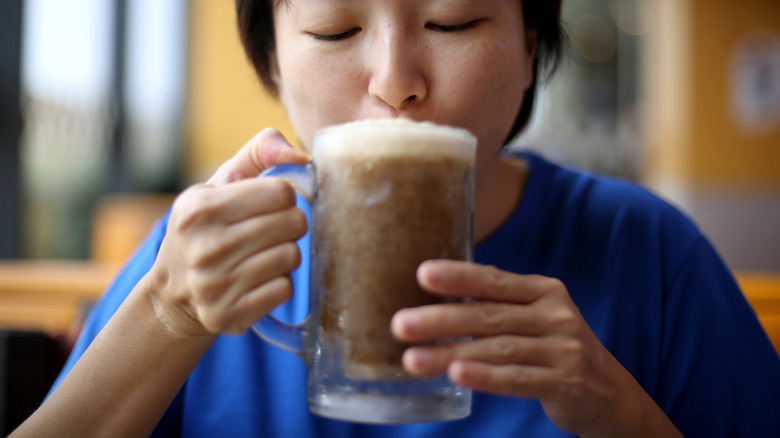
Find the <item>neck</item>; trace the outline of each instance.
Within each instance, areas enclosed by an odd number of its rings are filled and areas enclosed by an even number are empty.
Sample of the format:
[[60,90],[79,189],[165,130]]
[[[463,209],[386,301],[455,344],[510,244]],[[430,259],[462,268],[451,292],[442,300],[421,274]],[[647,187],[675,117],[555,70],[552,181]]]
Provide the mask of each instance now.
[[477,170],[477,178],[475,198],[475,218],[474,229],[476,242],[481,242],[498,229],[509,217],[521,199],[527,174],[527,165],[521,158],[510,157],[499,154],[495,154],[491,159]]

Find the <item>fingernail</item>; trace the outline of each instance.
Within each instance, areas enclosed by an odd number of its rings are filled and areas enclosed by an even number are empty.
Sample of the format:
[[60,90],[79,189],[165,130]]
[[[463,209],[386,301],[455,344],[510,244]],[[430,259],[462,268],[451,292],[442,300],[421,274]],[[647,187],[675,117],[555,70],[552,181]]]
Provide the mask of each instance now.
[[404,332],[408,332],[413,331],[419,327],[420,323],[419,317],[415,311],[411,310],[403,310],[401,314],[401,323],[405,328]]
[[415,370],[422,370],[431,362],[432,358],[431,352],[424,348],[416,348],[412,347],[407,350],[408,360],[410,366]]
[[391,321],[391,330],[400,341],[408,339],[419,325],[419,319],[415,312],[411,310],[402,309],[398,311]]
[[434,285],[439,283],[442,277],[442,272],[438,264],[434,261],[427,261],[422,263],[418,269],[418,280],[422,283],[429,285]]

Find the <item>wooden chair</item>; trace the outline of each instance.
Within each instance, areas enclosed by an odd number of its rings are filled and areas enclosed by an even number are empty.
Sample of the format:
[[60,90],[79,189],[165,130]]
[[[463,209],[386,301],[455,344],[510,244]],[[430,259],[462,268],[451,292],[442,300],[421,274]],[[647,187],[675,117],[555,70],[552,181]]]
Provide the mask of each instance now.
[[104,197],[98,204],[92,216],[91,239],[90,253],[93,261],[119,266],[124,262],[142,240],[146,237],[155,221],[169,208],[175,198],[171,195],[161,194],[117,194]]
[[88,307],[95,301],[107,286],[118,269],[149,231],[152,225],[171,204],[173,197],[168,195],[129,194],[108,196],[99,202],[93,215],[91,251],[92,255],[89,260],[16,260],[0,261],[0,329],[31,331],[66,335]]
[[737,271],[736,276],[744,294],[756,313],[762,325],[779,354],[780,354],[780,272],[752,271]]

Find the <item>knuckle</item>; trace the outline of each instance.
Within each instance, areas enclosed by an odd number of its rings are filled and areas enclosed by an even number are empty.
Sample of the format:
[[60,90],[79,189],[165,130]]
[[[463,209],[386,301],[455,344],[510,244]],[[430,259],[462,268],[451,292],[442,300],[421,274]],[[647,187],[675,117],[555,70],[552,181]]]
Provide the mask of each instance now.
[[296,240],[304,236],[308,229],[308,221],[304,212],[296,207],[291,207],[283,211],[275,213],[268,218],[264,228],[264,232],[271,232],[276,231],[280,240]]
[[283,271],[288,271],[292,270],[296,268],[300,265],[301,261],[301,256],[300,251],[296,243],[292,242],[286,242],[281,245],[281,249],[283,260],[282,265]]
[[519,389],[526,387],[532,382],[532,376],[525,367],[517,366],[511,367],[509,372],[508,379],[511,385],[516,388]]
[[566,375],[570,377],[573,381],[584,378],[585,375],[588,368],[588,352],[586,348],[582,343],[575,340],[571,340],[564,343],[559,347],[559,356],[566,371]]
[[216,333],[232,335],[238,335],[242,333],[241,328],[238,327],[227,318],[216,318],[211,321],[211,326],[206,326],[210,331]]
[[283,135],[277,128],[268,127],[259,132],[250,142],[250,152],[253,161],[265,167],[274,164],[274,153],[278,146],[286,143]]
[[198,306],[198,315],[202,325],[209,331],[213,333],[221,333],[225,328],[225,318],[218,312],[213,309],[203,306]]
[[549,312],[549,320],[552,325],[561,331],[568,334],[576,334],[579,329],[579,318],[570,308],[557,308]]
[[284,276],[280,276],[268,282],[267,287],[270,289],[269,294],[273,296],[275,300],[270,304],[277,305],[292,298],[293,292],[293,287],[291,279],[285,275]]
[[565,342],[561,345],[561,354],[566,356],[578,362],[582,362],[585,358],[587,353],[586,349],[582,342],[572,339]]
[[232,335],[241,335],[248,329],[248,325],[236,318],[235,312],[228,309],[220,309],[212,307],[203,308],[201,315],[201,323],[207,330],[213,333],[218,333]]
[[215,262],[221,256],[220,241],[206,236],[199,236],[201,237],[191,239],[185,252],[188,263],[194,270],[205,270]]
[[496,290],[505,290],[508,286],[508,279],[505,273],[500,270],[494,266],[486,266],[486,272],[490,287]]
[[280,208],[294,206],[296,203],[296,193],[293,187],[288,182],[281,178],[270,177],[262,179],[266,187],[268,197],[269,196],[272,203]]
[[549,318],[551,322],[557,325],[568,325],[576,320],[574,313],[570,309],[558,307],[549,311]]
[[289,222],[296,236],[303,236],[307,232],[308,228],[308,220],[305,213],[301,209],[297,208],[291,209],[291,214]]
[[203,186],[196,186],[187,190],[180,195],[174,203],[172,215],[173,220],[171,221],[177,231],[183,232],[191,228],[194,224],[212,217],[217,209],[212,197],[210,191]]
[[217,301],[223,289],[221,282],[215,276],[209,275],[202,271],[198,270],[194,270],[189,273],[188,277],[188,281],[194,300],[199,304],[208,304]]
[[499,360],[504,363],[508,363],[514,360],[518,354],[517,344],[507,337],[500,337],[495,339],[492,345],[493,355]]
[[298,247],[295,242],[284,242],[274,246],[263,252],[258,261],[266,272],[272,275],[280,275],[289,273],[299,266],[301,262],[301,255]]
[[281,132],[276,128],[270,127],[266,127],[257,134],[253,140],[255,142],[261,145],[263,145],[271,141],[276,141],[280,138],[283,138]]
[[547,277],[543,277],[541,281],[541,285],[540,287],[545,294],[567,294],[565,285],[562,281],[556,278]]
[[561,378],[557,386],[557,392],[561,395],[568,398],[580,398],[583,394],[583,389],[586,382],[580,375],[569,375]]
[[500,333],[505,327],[507,322],[507,318],[506,314],[500,306],[489,304],[481,305],[478,314],[478,319],[480,326],[485,334],[491,334]]
[[195,216],[195,200],[193,199],[196,195],[194,189],[190,188],[177,197],[173,204],[172,208],[171,219],[169,225],[169,229],[181,231],[187,227],[192,222],[192,218]]

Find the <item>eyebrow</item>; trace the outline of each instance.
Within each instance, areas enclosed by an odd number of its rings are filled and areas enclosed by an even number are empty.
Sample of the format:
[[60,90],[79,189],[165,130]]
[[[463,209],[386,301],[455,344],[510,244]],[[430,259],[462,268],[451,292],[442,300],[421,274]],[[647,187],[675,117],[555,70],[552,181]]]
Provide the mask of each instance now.
[[[323,4],[327,5],[328,3],[333,4],[347,5],[348,4],[361,3],[359,2],[363,0],[303,0],[304,3],[317,4]],[[285,6],[289,8],[295,6],[293,0],[274,0],[273,7]]]
[[[361,1],[359,0],[306,0],[307,2],[312,3],[343,3],[341,4],[350,3],[355,3]],[[286,4],[292,5],[292,0],[276,0],[276,4],[278,5],[284,3],[288,3]]]

